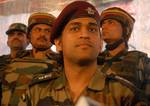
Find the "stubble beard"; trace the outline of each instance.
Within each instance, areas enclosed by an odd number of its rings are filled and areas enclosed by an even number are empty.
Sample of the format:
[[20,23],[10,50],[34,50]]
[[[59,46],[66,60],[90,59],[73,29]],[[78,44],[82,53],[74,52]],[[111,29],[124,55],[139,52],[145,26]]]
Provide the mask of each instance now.
[[78,63],[79,66],[89,66],[92,62],[93,64],[94,60],[88,59],[81,59],[83,60],[79,60]]
[[23,50],[24,48],[24,47],[21,41],[17,39],[16,39],[12,41],[11,46],[14,50]]

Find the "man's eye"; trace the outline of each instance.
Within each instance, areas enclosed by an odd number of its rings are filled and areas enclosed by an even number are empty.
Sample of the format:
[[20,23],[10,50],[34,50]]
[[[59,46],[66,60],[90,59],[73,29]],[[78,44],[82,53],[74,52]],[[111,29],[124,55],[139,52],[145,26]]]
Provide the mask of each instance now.
[[16,35],[22,36],[23,34],[24,33],[19,33]]
[[97,28],[89,28],[89,30],[88,28],[89,32],[97,32]]
[[108,21],[109,24],[113,24],[114,22],[111,20]]
[[79,27],[71,27],[70,30],[73,31],[78,31],[79,29]]
[[36,28],[34,29],[36,32],[40,32],[42,30],[40,28]]
[[52,32],[48,29],[45,29],[46,34],[47,33]]

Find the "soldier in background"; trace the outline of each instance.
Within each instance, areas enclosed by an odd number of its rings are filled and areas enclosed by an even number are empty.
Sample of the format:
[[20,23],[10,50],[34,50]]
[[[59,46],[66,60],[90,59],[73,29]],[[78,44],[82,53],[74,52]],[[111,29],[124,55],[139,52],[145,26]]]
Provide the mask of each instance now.
[[51,45],[50,39],[51,33],[51,29],[53,25],[55,18],[52,14],[39,12],[37,13],[32,13],[28,20],[28,38],[32,46],[32,50],[26,50],[22,51],[17,54],[17,58],[13,60],[11,64],[9,66],[5,71],[5,75],[3,83],[3,89],[2,105],[12,105],[10,106],[18,105],[18,102],[22,97],[24,100],[24,96],[22,96],[29,84],[32,80],[33,77],[37,76],[41,76],[40,78],[44,78],[47,76],[42,77],[43,72],[44,73],[47,73],[52,71],[53,69],[53,67],[57,66],[57,59],[56,61],[57,54],[53,52],[50,48],[52,44]]
[[64,66],[62,71],[62,75],[59,76],[54,79],[40,81],[39,83],[34,84],[29,87],[29,94],[26,94],[26,102],[33,106],[74,106],[80,97],[83,96],[90,97],[88,98],[93,99],[99,103],[99,106],[132,106],[132,101],[134,94],[129,88],[121,83],[116,79],[112,77],[101,72],[101,67],[98,68],[97,61],[97,55],[101,52],[102,46],[102,39],[100,35],[99,27],[99,14],[97,10],[96,10],[94,6],[84,1],[75,1],[64,8],[56,20],[52,29],[51,43],[55,43],[57,49],[61,54],[63,56]]
[[[22,55],[33,57],[38,59],[49,58],[46,56],[50,53],[53,53],[51,49],[50,48],[52,45],[50,41],[51,32],[51,28],[55,19],[55,18],[56,17],[51,14],[39,12],[38,13],[34,13],[29,17],[28,22],[28,39],[29,39],[32,46],[32,49],[29,54],[22,54]],[[25,56],[21,56],[23,57]]]
[[2,66],[10,62],[12,58],[13,59],[16,58],[17,53],[21,51],[25,50],[29,43],[28,39],[27,38],[27,26],[25,24],[21,23],[14,23],[10,25],[8,30],[6,32],[7,36],[8,34],[7,44],[10,49],[10,54],[6,55],[4,55],[0,56],[0,60],[1,58],[0,62],[1,66],[0,64],[0,70],[5,70],[3,69],[4,67]]
[[[8,34],[7,44],[10,49],[10,54],[6,55],[4,55],[0,56],[0,82],[2,81],[3,73],[3,72],[6,68],[9,63],[10,65],[11,60],[15,58],[16,58],[17,53],[21,51],[25,50],[29,43],[29,42],[27,38],[27,26],[25,24],[21,23],[14,23],[10,25],[8,30],[6,32],[7,36]],[[2,90],[3,89],[0,89],[0,93]],[[0,99],[1,101],[1,97],[0,95]]]
[[147,60],[148,59],[147,54],[144,53],[139,51],[128,51],[128,41],[131,35],[133,28],[135,20],[131,15],[124,10],[120,8],[116,7],[111,7],[102,11],[101,16],[100,22],[102,30],[102,34],[103,38],[106,43],[106,48],[104,52],[100,54],[98,58],[98,59],[100,63],[102,59],[104,62],[104,66],[103,64],[102,72],[111,74],[112,73],[119,76],[124,78],[128,81],[130,82],[138,88],[141,89],[146,89],[144,88],[143,88],[145,84],[147,74],[145,70],[147,63],[148,65]]

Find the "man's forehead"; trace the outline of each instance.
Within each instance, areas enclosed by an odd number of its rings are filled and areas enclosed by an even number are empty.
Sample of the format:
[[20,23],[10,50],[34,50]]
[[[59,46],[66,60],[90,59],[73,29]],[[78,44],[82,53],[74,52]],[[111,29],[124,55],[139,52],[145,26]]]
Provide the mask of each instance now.
[[33,28],[51,28],[51,26],[44,24],[36,24],[38,25],[34,25]]
[[69,21],[68,25],[72,25],[83,24],[92,24],[90,25],[94,24],[92,25],[97,25],[97,21],[95,19],[91,18],[76,18],[78,19],[74,19],[70,21]]
[[111,22],[109,21],[114,22],[119,22],[117,20],[112,18],[107,18],[109,19],[105,19],[103,22]]

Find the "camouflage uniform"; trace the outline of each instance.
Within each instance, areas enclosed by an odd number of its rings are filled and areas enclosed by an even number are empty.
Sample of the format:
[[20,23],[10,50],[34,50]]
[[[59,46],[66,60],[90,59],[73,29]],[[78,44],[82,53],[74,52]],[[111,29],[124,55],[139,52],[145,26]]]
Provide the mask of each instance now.
[[[6,32],[7,36],[8,35],[12,32],[17,31],[22,32],[26,34],[27,32],[27,26],[21,23],[14,23],[10,25],[8,30]],[[0,56],[0,71],[4,71],[5,70],[7,65],[10,64],[10,63],[12,59],[11,55],[9,53],[8,55],[4,55]]]
[[145,62],[146,63],[145,72],[145,76],[144,87],[143,88],[148,96],[148,100],[150,101],[150,58],[147,58]]
[[[131,106],[133,105],[132,102],[135,95],[134,94],[131,89],[130,89],[115,79],[110,78],[112,77],[107,77],[100,71],[100,67],[99,69],[95,74],[85,90],[82,92],[81,96],[85,96],[90,98],[96,101],[101,105],[99,106]],[[28,105],[29,106],[32,104],[32,106],[73,106],[77,103],[73,103],[69,90],[68,82],[67,81],[64,73],[62,71],[61,75],[60,75],[53,79],[43,81],[41,84],[39,80],[39,82],[30,86],[28,94],[25,94],[26,99],[24,99],[25,101]],[[143,102],[144,106],[149,106],[144,103]],[[21,103],[23,103],[23,99],[22,101]],[[138,103],[141,104],[143,103]]]
[[12,59],[10,55],[4,55],[0,56],[0,72],[5,70],[7,65],[11,62]]
[[49,58],[44,60],[32,58],[30,56],[28,57],[18,58],[14,59],[10,65],[8,65],[8,69],[5,70],[5,75],[3,81],[3,95],[2,103],[5,104],[17,105],[20,98],[22,94],[23,93],[25,92],[28,85],[31,81],[33,77],[38,76],[40,74],[42,74],[47,73],[52,71],[56,71],[57,66],[58,68],[57,61],[51,58],[52,57],[47,57]]
[[[22,51],[17,54],[17,58],[12,60],[11,64],[9,65],[5,71],[3,80],[3,84],[2,105],[6,106],[10,105],[13,106],[20,105],[20,104],[18,104],[20,99],[21,99],[23,93],[25,93],[28,86],[34,77],[42,75],[42,74],[54,71],[56,71],[59,67],[57,63],[57,58],[60,56],[50,50],[45,54],[47,58],[45,59],[35,59],[33,55],[32,54],[32,50],[24,50],[26,51]],[[32,15],[31,15],[28,29],[30,29],[31,30],[34,25],[42,23],[43,24],[48,24],[52,25],[54,17],[50,17],[52,16],[51,14],[43,13],[36,13]],[[40,21],[39,19],[40,17]],[[47,21],[44,21],[45,20]]]
[[104,61],[103,70],[101,70],[105,73],[111,73],[111,72],[116,74],[130,81],[134,84],[139,88],[141,88],[144,81],[145,75],[144,68],[146,64],[145,62],[144,64],[144,61],[147,57],[148,56],[144,53],[137,51],[130,51],[124,50],[124,51],[120,53],[113,57],[111,57],[107,51],[106,51],[99,55],[98,59],[103,59]]
[[[102,72],[102,66],[98,67],[96,72],[92,77],[87,86],[83,91],[80,96],[86,96],[98,102],[99,102],[100,106],[133,106],[135,105],[134,98],[136,96],[140,94],[141,94],[132,83],[126,82],[126,80],[121,77],[117,76],[113,74],[108,75]],[[28,91],[25,95],[24,97],[26,97],[24,103],[26,102],[29,106],[31,105],[34,106],[73,106],[77,103],[74,103],[72,98],[70,89],[68,81],[66,78],[65,72],[66,70],[63,71],[59,76],[53,79],[48,80],[44,80],[41,84],[41,80],[39,83],[34,84],[30,86]],[[72,3],[64,9],[58,17],[56,21],[52,31],[51,42],[54,43],[54,40],[60,37],[63,30],[63,29],[69,20],[74,19],[81,17],[90,17],[94,18],[97,16],[97,12],[93,9],[91,5],[85,2],[81,1],[77,1]],[[142,105],[141,101],[139,99],[139,105]],[[146,105],[143,100],[143,105],[147,106]],[[20,101],[21,104],[24,101]]]
[[[12,58],[13,59],[9,53],[8,55],[4,55],[0,56],[0,78],[1,82],[0,80],[1,83],[3,79],[4,72],[7,68],[7,67],[11,62]],[[27,32],[27,26],[25,24],[21,23],[14,23],[10,25],[8,31],[7,29],[6,33],[9,37],[9,34],[15,31],[22,32],[26,34]],[[2,90],[1,88],[0,93]],[[1,96],[0,99],[1,101]]]
[[8,64],[11,62],[11,58],[10,55],[2,55],[4,56],[0,56],[0,103],[1,105],[2,93],[2,81],[3,77],[4,73],[3,75],[5,69],[6,69]]

